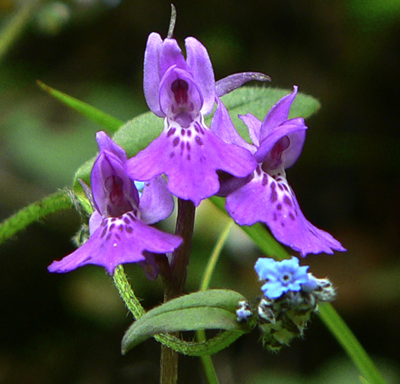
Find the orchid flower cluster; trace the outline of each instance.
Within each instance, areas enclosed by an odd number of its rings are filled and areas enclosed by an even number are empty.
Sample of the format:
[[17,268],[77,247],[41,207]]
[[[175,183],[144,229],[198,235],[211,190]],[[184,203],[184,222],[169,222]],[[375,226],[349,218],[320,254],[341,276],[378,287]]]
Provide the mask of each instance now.
[[[178,377],[178,353],[201,357],[209,383],[218,382],[210,357],[256,327],[261,330],[263,343],[269,350],[276,351],[289,344],[293,338],[302,336],[312,315],[317,311],[369,382],[379,384],[384,383],[374,365],[340,317],[327,303],[335,299],[335,288],[327,278],[317,278],[295,257],[290,257],[283,248],[277,247],[274,238],[301,256],[345,250],[339,241],[307,220],[286,177],[286,170],[295,164],[303,149],[307,127],[302,117],[288,118],[296,97],[309,100],[296,111],[304,117],[308,107],[315,112],[317,103],[310,97],[299,94],[296,85],[282,97],[281,90],[266,90],[262,87],[238,90],[246,83],[253,80],[263,82],[271,80],[266,74],[255,72],[243,72],[215,81],[213,69],[207,50],[196,38],[188,37],[185,41],[186,58],[173,35],[176,15],[174,6],[167,38],[163,39],[158,33],[150,33],[144,56],[144,94],[150,111],[126,124],[78,100],[38,82],[44,90],[116,133],[112,139],[105,131],[99,131],[96,136],[99,152],[93,163],[87,162],[77,170],[73,190],[64,189],[26,207],[0,224],[0,243],[47,214],[76,207],[88,213],[88,238],[84,230],[76,239],[85,240],[75,251],[47,267],[50,272],[64,273],[89,264],[104,267],[112,279],[121,297],[135,319],[120,342],[123,354],[148,338],[153,337],[162,344],[160,364],[161,383],[176,384]],[[269,257],[258,258],[254,268],[262,284],[260,297],[251,303],[241,293],[228,289],[209,289],[210,279],[221,249],[234,220]],[[221,235],[206,267],[200,290],[187,294],[185,289],[196,211],[201,202],[208,198],[222,210],[221,200],[225,197],[225,211],[232,219]],[[136,297],[122,266],[127,263],[139,264],[151,281],[161,276],[164,287],[164,303],[147,311]],[[228,110],[236,102],[242,109],[239,118],[248,129],[249,141],[240,135]],[[171,216],[177,200],[176,230],[174,234],[163,231],[153,225]],[[149,125],[158,118],[163,119],[164,127],[161,132]],[[196,340],[187,341],[181,332],[196,331]],[[138,128],[148,127],[145,137],[139,137]],[[264,111],[259,110],[265,98],[269,107]],[[208,335],[202,331],[209,329],[222,331]],[[151,135],[153,139],[147,147],[143,145]],[[212,117],[206,125],[208,114]]]
[[[156,278],[158,271],[155,255],[173,252],[183,241],[178,236],[162,232],[149,225],[169,217],[173,210],[173,196],[190,201],[197,207],[203,200],[215,195],[226,197],[226,210],[238,225],[251,225],[257,222],[266,223],[276,239],[304,256],[309,253],[344,251],[342,245],[329,234],[311,224],[302,213],[294,193],[286,179],[285,169],[293,165],[301,154],[307,128],[302,118],[288,119],[290,109],[299,89],[295,85],[292,92],[277,102],[261,121],[251,114],[239,116],[248,128],[252,144],[246,142],[237,132],[226,108],[220,98],[251,80],[265,81],[270,78],[263,74],[251,72],[235,74],[216,82],[207,49],[193,37],[185,39],[186,60],[175,38],[168,37],[164,41],[159,34],[153,33],[148,37],[144,62],[144,94],[150,110],[157,116],[164,119],[164,129],[158,138],[132,158],[128,159],[124,150],[102,131],[96,135],[100,152],[91,172],[91,191],[85,187],[94,211],[90,218],[90,239],[77,250],[60,261],[53,262],[48,269],[52,272],[67,272],[86,264],[103,265],[112,276],[117,265],[125,263],[137,263],[145,268],[149,277]],[[204,117],[212,112],[217,105],[210,127],[205,124]],[[141,197],[135,185],[136,181],[146,182]]]

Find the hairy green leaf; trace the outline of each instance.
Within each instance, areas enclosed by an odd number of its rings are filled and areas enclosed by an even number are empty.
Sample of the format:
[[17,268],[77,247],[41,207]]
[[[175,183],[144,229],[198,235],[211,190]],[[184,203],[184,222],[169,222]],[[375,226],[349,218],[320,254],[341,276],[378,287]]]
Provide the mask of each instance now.
[[[122,351],[125,352],[152,336],[163,333],[170,333],[182,331],[193,331],[201,329],[219,329],[229,331],[248,332],[250,328],[237,323],[235,311],[239,301],[245,299],[242,295],[236,292],[227,290],[210,290],[197,292],[174,299],[163,304],[151,310],[134,322],[127,331],[122,342]],[[235,337],[231,340],[233,341],[238,337]]]

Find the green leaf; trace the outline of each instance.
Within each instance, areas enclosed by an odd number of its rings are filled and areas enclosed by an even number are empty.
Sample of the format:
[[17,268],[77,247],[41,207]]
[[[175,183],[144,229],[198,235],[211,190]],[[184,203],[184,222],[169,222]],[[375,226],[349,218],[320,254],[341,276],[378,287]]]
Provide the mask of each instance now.
[[[152,336],[162,333],[172,333],[182,331],[193,331],[201,329],[219,329],[229,331],[235,331],[243,333],[248,332],[252,328],[237,322],[235,311],[240,300],[246,300],[243,296],[237,292],[226,290],[209,290],[197,292],[171,300],[159,306],[148,312],[133,323],[124,336],[122,343],[122,350],[124,354],[130,349]],[[235,339],[241,334],[237,334]]]
[[[248,132],[243,123],[236,115],[250,113],[262,120],[271,107],[282,97],[292,91],[290,90],[256,87],[242,87],[227,95],[223,96],[222,100],[227,107],[233,120],[241,135],[249,140]],[[117,131],[113,137],[116,143],[122,146],[127,153],[128,158],[134,156],[141,150],[148,146],[153,140],[159,136],[163,128],[163,119],[158,117],[151,112],[147,112],[139,115],[125,124]],[[311,96],[299,93],[294,102],[291,109],[290,117],[308,117],[317,111],[320,106],[319,102]],[[74,188],[75,192],[81,191],[81,187],[77,181],[79,178],[88,183],[90,174],[94,159],[92,159],[77,170],[74,181]],[[207,124],[210,125],[212,116],[208,116],[206,120]],[[93,119],[93,116],[87,116]]]
[[124,123],[124,122],[93,107],[75,98],[57,90],[48,86],[41,81],[37,80],[37,84],[45,91],[58,100],[69,107],[75,110],[81,114],[99,124],[103,127],[110,132],[114,132],[118,130]]

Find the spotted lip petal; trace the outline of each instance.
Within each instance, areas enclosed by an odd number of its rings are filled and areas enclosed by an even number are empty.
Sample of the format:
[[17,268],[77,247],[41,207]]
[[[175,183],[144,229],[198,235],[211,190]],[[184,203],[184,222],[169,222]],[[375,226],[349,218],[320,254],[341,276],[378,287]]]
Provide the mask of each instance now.
[[307,253],[319,253],[324,252],[332,255],[333,250],[341,251],[345,251],[341,244],[328,233],[315,227],[306,219],[301,211],[294,193],[288,184],[285,178],[282,174],[274,178],[258,168],[254,178],[247,184],[229,195],[226,200],[226,208],[231,217],[240,225],[252,225],[258,222],[262,222],[266,223],[277,240],[297,251],[304,257]]
[[145,181],[164,172],[168,177],[168,188],[172,194],[180,198],[193,201],[196,206],[200,205],[201,200],[214,195],[219,189],[217,170],[221,170],[238,177],[244,177],[252,173],[256,166],[256,162],[248,151],[236,145],[229,145],[216,136],[213,132],[197,121],[187,129],[179,128],[178,126],[172,127],[165,131],[145,149],[136,156],[128,160],[127,171],[131,178]]
[[162,232],[155,228],[149,226],[139,220],[137,220],[133,212],[128,212],[120,217],[108,218],[104,219],[100,225],[86,243],[85,243],[73,253],[67,256],[60,261],[55,261],[47,268],[51,272],[65,273],[84,265],[91,264],[97,265],[105,267],[110,275],[112,275],[117,265],[125,263],[135,263],[147,261],[144,255],[145,251],[157,253],[164,253],[171,252],[181,244],[182,239],[174,235]]

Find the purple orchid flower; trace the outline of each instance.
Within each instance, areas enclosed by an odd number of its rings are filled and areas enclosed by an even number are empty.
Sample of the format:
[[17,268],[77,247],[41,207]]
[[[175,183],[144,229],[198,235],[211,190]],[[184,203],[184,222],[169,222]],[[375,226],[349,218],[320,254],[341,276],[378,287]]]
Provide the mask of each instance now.
[[152,112],[164,119],[165,127],[161,135],[146,148],[128,161],[127,166],[128,173],[133,179],[145,181],[163,173],[168,176],[168,188],[174,195],[185,200],[192,200],[197,207],[202,200],[215,194],[220,189],[217,170],[224,171],[237,177],[244,177],[252,173],[257,165],[252,155],[246,149],[224,142],[214,131],[219,129],[212,124],[210,129],[204,124],[204,116],[211,113],[218,97],[230,92],[250,80],[267,81],[270,77],[257,73],[245,73],[233,75],[215,83],[212,65],[205,47],[193,37],[186,38],[186,61],[175,39],[167,38],[163,41],[158,33],[151,33],[148,39],[144,63],[144,92],[147,103]]
[[332,254],[334,250],[345,251],[341,244],[328,233],[313,226],[305,217],[301,211],[294,193],[286,179],[285,169],[291,167],[297,160],[302,150],[305,139],[305,132],[306,128],[303,118],[296,118],[288,120],[289,110],[297,94],[297,86],[294,86],[293,92],[280,100],[275,104],[262,122],[252,115],[239,116],[248,127],[253,145],[247,143],[238,135],[232,123],[226,110],[222,107],[216,117],[225,122],[224,129],[220,134],[225,141],[235,143],[251,151],[259,165],[250,177],[240,179],[228,177],[221,185],[219,194],[226,196],[226,209],[234,220],[240,225],[252,225],[257,222],[266,223],[277,240],[289,246],[304,256],[309,253],[318,253],[323,252]]
[[143,192],[140,198],[133,181],[126,175],[126,155],[124,150],[119,146],[104,132],[98,132],[96,137],[100,152],[94,164],[91,174],[91,185],[94,211],[89,220],[90,239],[71,254],[59,261],[54,261],[48,268],[50,272],[64,273],[87,264],[103,265],[111,276],[117,265],[125,263],[137,263],[143,267],[148,277],[153,279],[157,277],[158,270],[153,253],[164,253],[171,252],[181,244],[182,239],[177,236],[163,232],[148,225],[166,218],[172,213],[174,205],[172,196],[167,189],[165,180],[158,177],[145,184]]

